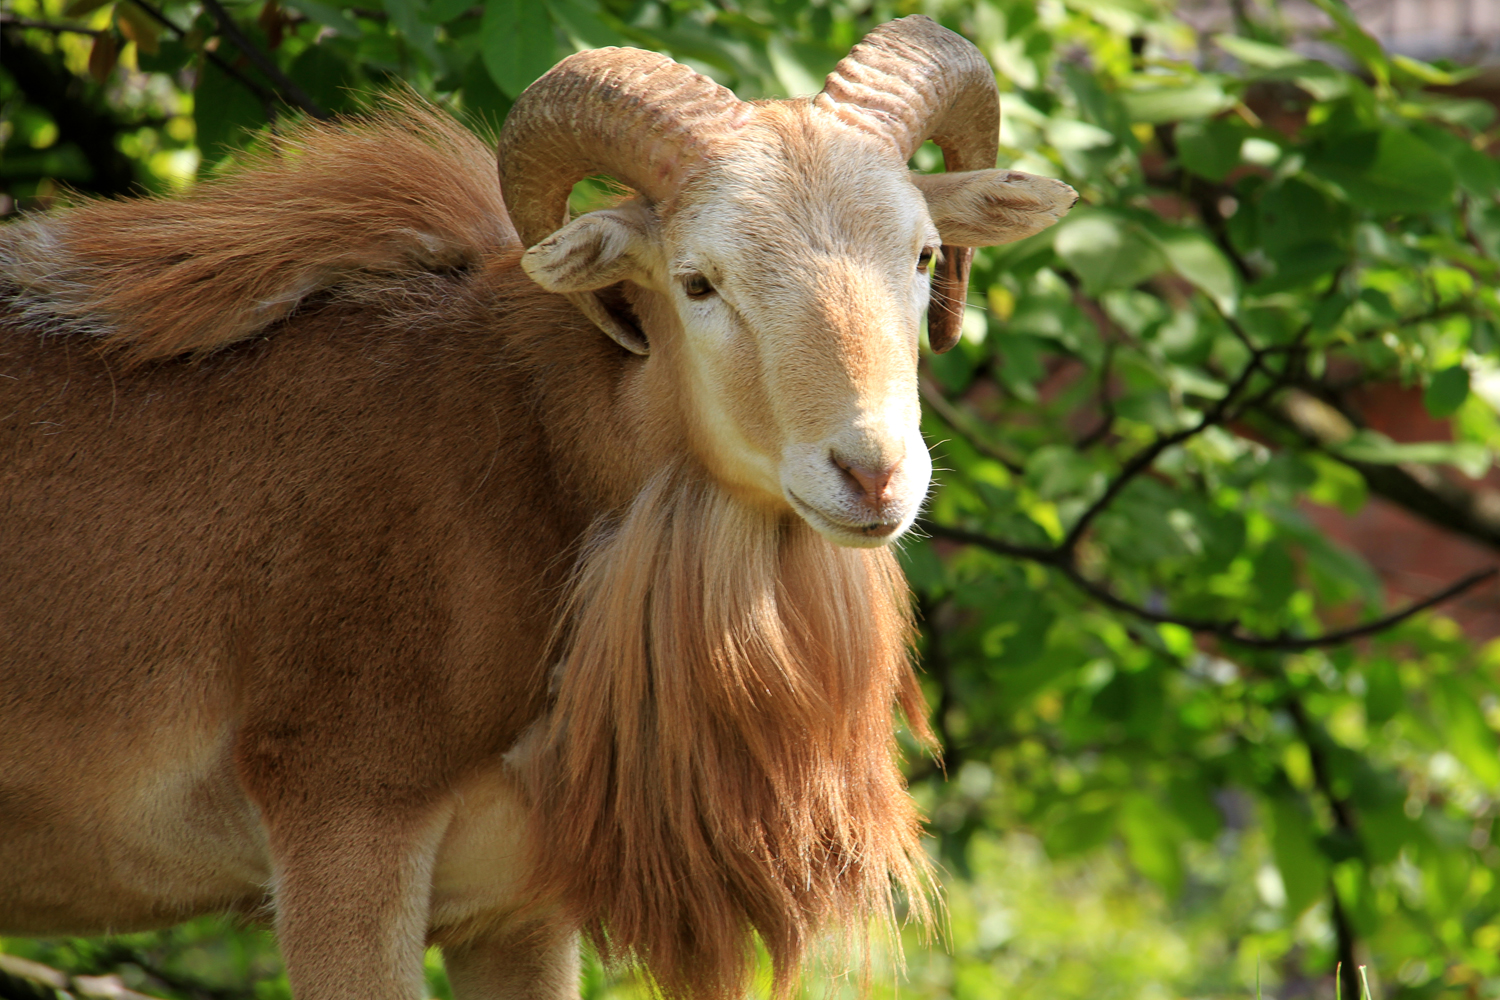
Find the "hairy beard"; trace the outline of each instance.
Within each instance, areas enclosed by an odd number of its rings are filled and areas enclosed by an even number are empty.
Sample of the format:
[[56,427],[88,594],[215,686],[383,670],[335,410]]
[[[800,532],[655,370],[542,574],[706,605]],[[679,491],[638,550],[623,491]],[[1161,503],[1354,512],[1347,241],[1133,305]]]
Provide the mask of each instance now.
[[923,700],[908,659],[912,627],[906,583],[890,550],[836,547],[798,519],[745,505],[687,464],[657,474],[622,516],[596,527],[579,564],[565,614],[554,709],[521,762],[532,808],[536,890],[545,898],[561,899],[606,959],[640,960],[668,997],[744,996],[758,934],[774,962],[778,995],[790,990],[819,930],[836,923],[854,944],[873,918],[893,914],[893,890],[904,892],[917,919],[930,920],[930,869],[919,844],[920,820],[896,764],[894,707],[900,707],[917,738],[930,742]]

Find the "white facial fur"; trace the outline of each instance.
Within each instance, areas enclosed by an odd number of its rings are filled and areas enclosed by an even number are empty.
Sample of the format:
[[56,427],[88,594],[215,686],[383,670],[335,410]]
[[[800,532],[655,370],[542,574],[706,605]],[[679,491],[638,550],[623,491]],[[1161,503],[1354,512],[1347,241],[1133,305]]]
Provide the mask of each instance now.
[[830,540],[843,545],[876,547],[900,536],[914,521],[929,484],[932,464],[920,434],[917,374],[919,326],[929,298],[929,269],[921,264],[942,242],[934,216],[971,239],[1006,242],[1050,225],[1072,203],[1072,190],[1057,182],[1001,170],[949,175],[937,185],[912,176],[889,144],[803,102],[758,105],[755,120],[715,146],[675,199],[653,211],[637,203],[582,217],[527,252],[521,264],[544,288],[577,294],[627,278],[643,289],[640,311],[653,352],[644,363],[674,367],[693,450],[722,484],[753,501],[789,507]]

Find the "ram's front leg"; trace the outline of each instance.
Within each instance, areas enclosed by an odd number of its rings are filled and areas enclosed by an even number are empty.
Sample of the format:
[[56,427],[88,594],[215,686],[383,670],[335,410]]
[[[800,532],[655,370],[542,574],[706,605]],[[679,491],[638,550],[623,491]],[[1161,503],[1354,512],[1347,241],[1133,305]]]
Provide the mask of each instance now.
[[274,816],[268,824],[273,860],[275,925],[295,1000],[419,1000],[426,995],[423,968],[433,864],[447,818],[441,808],[403,815],[400,810],[370,802],[354,808],[347,803],[328,802],[324,811]]

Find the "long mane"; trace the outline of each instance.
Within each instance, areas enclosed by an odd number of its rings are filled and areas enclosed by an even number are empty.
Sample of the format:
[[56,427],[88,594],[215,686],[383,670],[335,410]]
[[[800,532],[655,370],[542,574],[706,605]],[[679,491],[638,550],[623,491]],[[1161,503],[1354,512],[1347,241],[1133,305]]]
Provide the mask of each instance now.
[[599,525],[581,560],[569,609],[553,712],[523,756],[537,855],[536,888],[546,896],[561,895],[606,958],[638,958],[669,996],[742,996],[753,961],[753,929],[774,959],[778,993],[789,991],[814,935],[832,921],[852,930],[891,910],[893,879],[926,919],[929,868],[919,845],[919,820],[894,761],[893,707],[898,704],[918,738],[928,740],[923,701],[908,659],[911,624],[906,585],[889,550],[835,547],[795,518],[746,506],[687,463],[655,475],[620,520]]
[[176,197],[88,201],[0,228],[0,297],[7,298],[11,321],[42,333],[88,335],[138,361],[207,353],[262,333],[319,293],[385,286],[393,279],[431,271],[466,271],[497,250],[520,248],[497,182],[494,150],[462,125],[411,97],[393,96],[376,112],[336,123],[302,122],[256,151],[245,153],[229,172]]

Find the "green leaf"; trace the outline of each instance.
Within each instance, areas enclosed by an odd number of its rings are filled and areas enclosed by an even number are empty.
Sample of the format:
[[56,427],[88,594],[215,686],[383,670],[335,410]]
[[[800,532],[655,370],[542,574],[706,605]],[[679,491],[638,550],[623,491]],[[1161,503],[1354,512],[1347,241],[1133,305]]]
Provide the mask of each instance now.
[[437,45],[435,25],[429,20],[425,0],[384,0],[384,5],[391,23],[400,31],[401,35],[439,70],[445,70],[445,63]]
[[1324,265],[1336,266],[1345,256],[1338,248],[1349,239],[1354,213],[1323,191],[1301,179],[1295,177],[1263,190],[1258,200],[1259,246],[1276,266],[1278,277],[1316,275]]
[[1343,292],[1336,291],[1320,299],[1310,318],[1312,330],[1319,333],[1325,333],[1333,329],[1352,303],[1351,298]]
[[1473,148],[1468,142],[1444,128],[1425,124],[1419,124],[1413,127],[1414,133],[1445,157],[1452,166],[1459,184],[1467,191],[1482,198],[1490,198],[1500,187],[1500,163]]
[[161,25],[134,3],[124,3],[115,7],[116,21],[126,39],[136,42],[138,55],[156,55],[160,49]]
[[1468,371],[1463,365],[1455,365],[1438,372],[1432,377],[1424,393],[1423,401],[1428,413],[1437,418],[1446,418],[1455,413],[1467,399],[1470,391],[1470,376]]
[[1398,668],[1394,662],[1385,658],[1373,659],[1365,669],[1366,697],[1366,714],[1370,724],[1379,725],[1391,719],[1406,706],[1407,698],[1401,682]]
[[352,13],[335,5],[314,0],[283,0],[284,5],[299,11],[314,21],[327,27],[334,33],[345,37],[356,38],[360,36],[360,28]]
[[266,123],[265,110],[261,103],[243,84],[227,75],[209,60],[204,59],[194,94],[193,114],[196,127],[196,142],[207,160],[217,160],[229,149],[243,146],[250,131]]
[[1052,500],[1084,491],[1101,477],[1099,470],[1090,459],[1071,446],[1047,445],[1033,451],[1026,463],[1026,480],[1042,498]]
[[1439,86],[1454,86],[1458,81],[1458,77],[1454,74],[1441,69],[1433,65],[1402,54],[1396,54],[1391,57],[1392,65],[1425,84]]
[[1075,119],[1063,117],[1049,118],[1045,128],[1045,135],[1047,143],[1060,150],[1084,150],[1103,147],[1114,143],[1117,139],[1112,133],[1096,125]]
[[461,89],[463,116],[470,126],[488,134],[497,134],[513,103],[496,85],[485,66],[482,58],[472,58],[461,77]]
[[156,53],[137,52],[137,66],[141,71],[171,74],[176,74],[194,60],[195,55],[180,42],[169,37],[162,39]]
[[1341,135],[1331,140],[1307,163],[1310,171],[1339,186],[1356,206],[1379,214],[1436,212],[1452,206],[1456,183],[1456,173],[1446,158],[1407,129],[1388,128],[1377,131]]
[[115,1],[113,0],[73,0],[64,8],[63,15],[70,18],[81,18]]
[[942,562],[934,551],[931,543],[927,541],[916,541],[900,547],[897,554],[907,580],[915,592],[929,594],[940,594],[946,587],[947,576]]
[[1126,798],[1119,814],[1119,826],[1131,862],[1141,873],[1162,887],[1169,897],[1180,893],[1184,877],[1181,849],[1182,833],[1174,816],[1164,810],[1149,796],[1137,793]]
[[1253,579],[1260,596],[1260,604],[1267,609],[1276,609],[1284,606],[1296,586],[1296,565],[1287,550],[1284,542],[1280,538],[1270,541],[1253,560]]
[[575,46],[593,48],[628,44],[627,40],[601,17],[593,6],[580,0],[548,0],[547,6],[554,19]]
[[803,60],[803,53],[798,52],[782,35],[773,35],[767,42],[767,55],[783,94],[787,96],[808,96],[818,93],[822,88],[826,74],[820,74]]
[[1270,44],[1231,34],[1218,34],[1213,37],[1213,41],[1223,50],[1246,65],[1274,69],[1303,64],[1307,61],[1305,56],[1281,46]]
[[1338,27],[1337,38],[1351,54],[1364,63],[1379,78],[1387,77],[1389,64],[1384,51],[1379,42],[1366,32],[1342,0],[1311,0],[1314,4],[1330,16]]
[[1048,854],[1056,859],[1079,854],[1099,846],[1110,838],[1115,828],[1115,810],[1111,808],[1069,813],[1046,824],[1042,830],[1042,838]]
[[1166,262],[1155,241],[1136,224],[1109,211],[1095,210],[1076,210],[1058,226],[1054,239],[1054,249],[1083,282],[1088,295],[1096,295],[1110,289],[1131,288],[1160,271]]
[[1177,127],[1174,134],[1180,163],[1186,169],[1209,180],[1222,181],[1241,160],[1240,152],[1245,135],[1244,130],[1222,119],[1198,122],[1185,122]]
[[1221,311],[1232,315],[1237,308],[1239,278],[1232,264],[1215,243],[1204,232],[1189,229],[1161,228],[1156,233],[1158,242],[1172,268],[1180,275],[1213,299]]
[[487,0],[481,28],[481,51],[485,66],[502,91],[513,99],[535,80],[551,68],[557,57],[556,44],[551,20],[546,6],[533,0]]
[[1279,797],[1272,802],[1272,842],[1273,854],[1285,888],[1287,913],[1293,916],[1298,915],[1314,902],[1323,896],[1327,889],[1328,864],[1317,846],[1315,831],[1311,820],[1301,803],[1289,797]]
[[1185,86],[1154,88],[1123,92],[1120,96],[1131,121],[1152,124],[1158,124],[1211,116],[1232,106],[1236,100],[1214,80],[1204,79]]
[[1494,731],[1490,728],[1476,699],[1456,677],[1450,675],[1438,679],[1431,689],[1435,728],[1442,734],[1445,748],[1462,762],[1480,782],[1493,789],[1500,785],[1500,756]]
[[308,94],[323,107],[334,113],[354,110],[357,106],[356,89],[362,82],[353,63],[335,54],[331,46],[315,45],[309,47],[293,61],[290,72]]
[[1450,464],[1472,478],[1479,478],[1489,469],[1491,462],[1489,448],[1476,442],[1433,442],[1397,443],[1375,431],[1361,430],[1350,440],[1339,446],[1338,453],[1351,460],[1376,464],[1395,464],[1407,462],[1419,464]]
[[427,9],[423,19],[433,24],[445,24],[459,17],[476,5],[474,0],[433,0]]
[[1214,790],[1203,773],[1173,776],[1168,785],[1168,802],[1176,818],[1193,837],[1204,842],[1212,841],[1223,826],[1223,816],[1215,805]]

